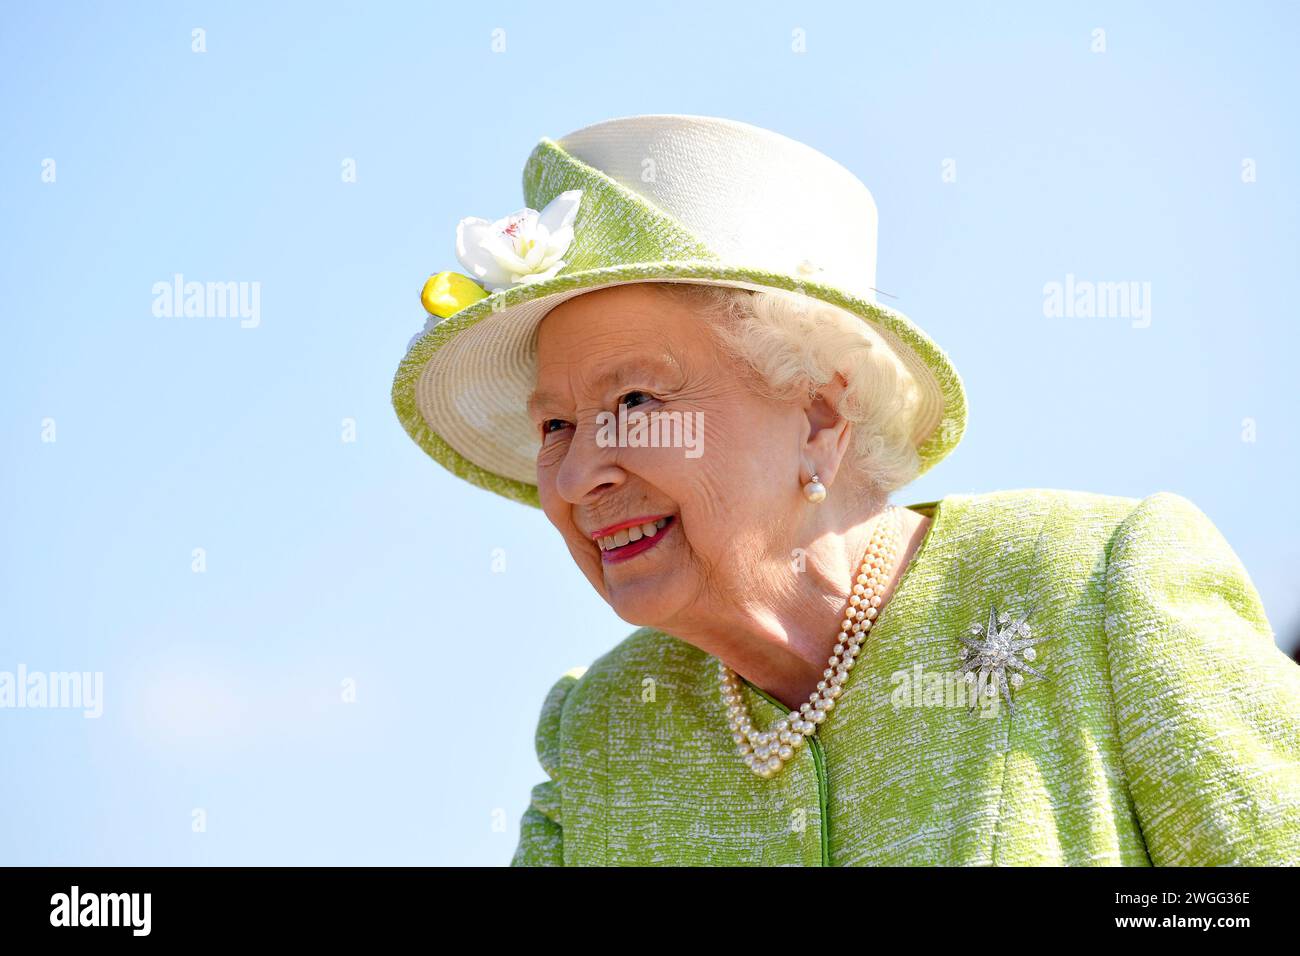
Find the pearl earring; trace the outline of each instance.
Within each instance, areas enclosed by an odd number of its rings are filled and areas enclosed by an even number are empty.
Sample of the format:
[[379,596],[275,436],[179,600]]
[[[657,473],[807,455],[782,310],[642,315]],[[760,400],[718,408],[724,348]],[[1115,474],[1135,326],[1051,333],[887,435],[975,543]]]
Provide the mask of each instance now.
[[827,490],[824,484],[820,480],[818,475],[814,473],[810,481],[803,485],[803,492],[808,501],[814,503],[819,503],[825,499],[827,495]]

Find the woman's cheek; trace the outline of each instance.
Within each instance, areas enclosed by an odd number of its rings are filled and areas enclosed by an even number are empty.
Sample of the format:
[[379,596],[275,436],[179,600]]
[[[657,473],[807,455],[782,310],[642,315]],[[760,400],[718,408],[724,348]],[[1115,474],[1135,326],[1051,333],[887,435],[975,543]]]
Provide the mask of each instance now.
[[557,437],[544,441],[536,456],[536,464],[539,487],[545,481],[550,482],[550,477],[562,463],[564,459],[562,443]]

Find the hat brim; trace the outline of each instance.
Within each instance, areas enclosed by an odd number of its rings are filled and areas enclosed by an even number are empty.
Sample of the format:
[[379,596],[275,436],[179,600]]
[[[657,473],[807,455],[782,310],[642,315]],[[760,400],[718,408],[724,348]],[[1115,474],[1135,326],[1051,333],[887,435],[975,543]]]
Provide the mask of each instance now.
[[539,508],[535,460],[540,441],[525,405],[536,382],[535,344],[538,325],[550,310],[569,298],[609,286],[652,281],[695,282],[744,288],[795,290],[858,315],[915,377],[920,393],[915,440],[922,474],[948,454],[961,438],[967,415],[965,391],[957,372],[941,349],[904,314],[813,279],[709,260],[627,264],[575,272],[501,290],[439,322],[413,341],[394,378],[391,401],[406,432],[428,455],[458,477],[507,498]]

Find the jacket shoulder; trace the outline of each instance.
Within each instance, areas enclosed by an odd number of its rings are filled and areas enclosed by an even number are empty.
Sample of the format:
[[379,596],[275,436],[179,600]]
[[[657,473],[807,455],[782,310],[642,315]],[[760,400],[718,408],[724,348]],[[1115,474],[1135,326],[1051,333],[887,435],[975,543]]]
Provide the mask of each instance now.
[[1040,523],[1035,519],[1051,517],[1052,530],[1058,538],[1073,529],[1092,528],[1100,532],[1109,529],[1108,547],[1138,538],[1174,537],[1189,533],[1220,541],[1217,530],[1210,520],[1194,502],[1179,494],[1163,490],[1140,497],[1104,494],[1077,490],[1030,488],[967,494],[954,494],[921,507],[928,510],[941,505],[945,511],[959,515],[979,528],[1015,527],[1018,521],[1028,528]]
[[998,554],[1008,561],[1023,561],[1032,554],[1055,555],[1069,552],[1079,556],[1104,550],[1123,521],[1141,503],[1137,498],[1063,489],[1029,488],[951,495],[915,508],[930,514],[937,537],[960,541],[964,551]]
[[627,689],[631,682],[640,682],[647,676],[677,671],[688,673],[697,672],[708,656],[696,647],[652,627],[639,627],[609,650],[594,660],[586,670],[581,685],[574,689],[582,694],[594,694],[613,684]]
[[697,675],[709,656],[694,646],[661,631],[647,626],[638,628],[587,666],[574,667],[561,676],[548,693],[543,709],[542,721],[551,737],[556,736],[565,723],[602,705],[610,693],[635,694],[645,678],[652,677],[659,683],[667,675]]
[[1141,502],[1140,498],[1069,489],[1025,488],[946,496],[938,502],[927,503],[932,506],[938,504],[958,504],[988,513],[1005,512],[1029,512],[1050,508],[1058,508],[1081,513],[1129,513]]

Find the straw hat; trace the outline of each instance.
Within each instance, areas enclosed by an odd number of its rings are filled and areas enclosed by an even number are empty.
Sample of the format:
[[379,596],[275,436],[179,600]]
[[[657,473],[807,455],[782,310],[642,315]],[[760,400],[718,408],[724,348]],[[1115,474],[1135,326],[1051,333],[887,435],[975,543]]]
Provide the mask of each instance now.
[[797,290],[863,318],[867,330],[896,354],[916,379],[921,397],[913,436],[924,472],[957,445],[965,425],[966,401],[961,380],[943,352],[908,317],[876,303],[877,209],[869,190],[846,168],[808,146],[766,129],[727,119],[685,115],[644,115],[602,121],[557,139],[542,138],[522,170],[526,208],[497,220],[464,218],[457,229],[457,255],[465,271],[432,275],[421,297],[429,314],[423,331],[412,339],[393,382],[393,404],[406,431],[435,460],[463,479],[514,500],[538,507],[535,458],[541,439],[524,406],[536,382],[536,334],[548,310],[577,295],[612,285],[649,281],[699,282],[744,288]]

